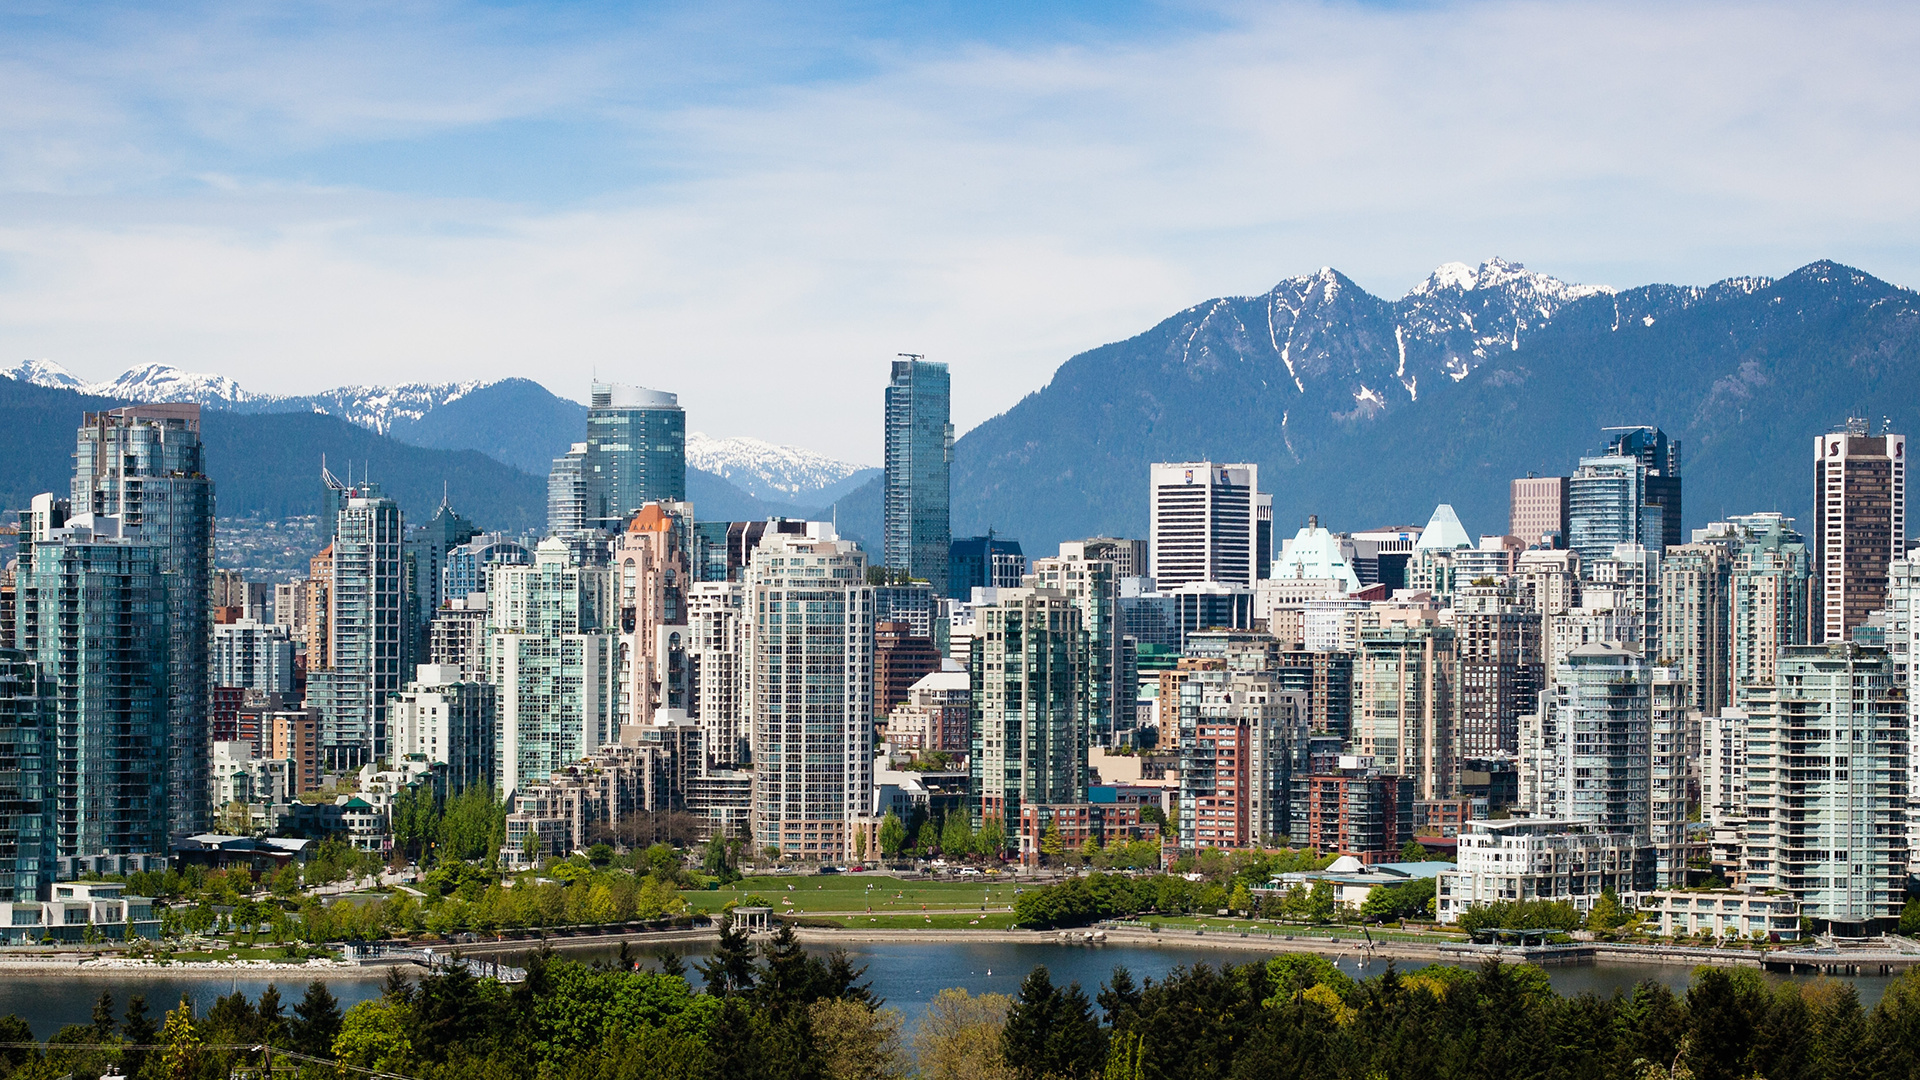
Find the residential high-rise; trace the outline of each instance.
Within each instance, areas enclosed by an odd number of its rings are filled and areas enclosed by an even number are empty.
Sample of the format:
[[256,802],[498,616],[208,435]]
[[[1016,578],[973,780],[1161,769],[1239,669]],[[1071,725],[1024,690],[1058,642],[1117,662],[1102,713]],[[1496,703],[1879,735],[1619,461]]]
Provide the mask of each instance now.
[[909,623],[876,619],[874,633],[874,686],[873,703],[875,724],[884,723],[894,707],[907,699],[912,688],[927,675],[940,670],[943,660],[930,638],[914,635]]
[[748,717],[754,766],[752,829],[755,842],[793,860],[843,860],[854,854],[853,834],[859,822],[871,815],[873,802],[873,616],[871,587],[865,585],[866,557],[856,542],[840,540],[829,523],[808,523],[805,534],[771,533],[763,537],[750,562],[745,603]]
[[193,404],[150,404],[124,407],[86,415],[77,440],[70,502],[74,516],[117,517],[119,534],[126,542],[151,544],[159,551],[161,572],[167,576],[164,620],[158,632],[165,635],[170,676],[165,725],[168,752],[167,802],[161,809],[169,836],[180,837],[204,830],[208,823],[210,764],[206,724],[209,707],[208,649],[211,637],[210,583],[213,567],[214,486],[207,473],[200,435],[200,406]]
[[1093,745],[1109,747],[1121,744],[1123,733],[1130,737],[1135,720],[1133,702],[1136,677],[1132,666],[1133,650],[1127,647],[1118,623],[1118,583],[1113,562],[1090,553],[1082,542],[1063,542],[1057,557],[1037,559],[1033,565],[1033,580],[1037,585],[1064,593],[1081,612],[1081,626],[1088,636],[1083,696],[1089,710]]
[[1872,612],[1886,606],[1889,562],[1904,554],[1906,537],[1905,436],[1887,433],[1869,437],[1867,421],[1850,419],[1844,430],[1815,438],[1814,563],[1817,602],[1808,640],[1815,642],[1842,642]]
[[1017,540],[994,536],[990,532],[987,536],[955,539],[950,543],[947,588],[943,596],[962,601],[970,600],[973,588],[1010,588],[1019,586],[1026,571],[1027,561]]
[[1530,808],[1542,818],[1596,823],[1613,828],[1647,830],[1651,820],[1652,677],[1637,645],[1601,641],[1574,649],[1555,675],[1550,728],[1545,731],[1536,772],[1541,778],[1539,803]]
[[326,649],[318,658],[309,644],[306,704],[320,710],[322,718],[320,744],[327,769],[351,770],[386,757],[387,699],[412,671],[413,647],[404,554],[405,524],[399,505],[370,483],[348,489],[329,474],[322,474],[329,491],[334,491],[338,506],[326,596]]
[[532,566],[500,566],[491,574],[487,608],[487,681],[495,685],[499,718],[494,788],[504,795],[545,780],[554,770],[616,740],[616,711],[619,695],[613,576],[609,568],[579,565],[562,539],[550,538],[540,543]]
[[584,469],[586,488],[585,527],[617,533],[632,515],[648,502],[686,502],[685,415],[674,394],[624,384],[595,382],[591,388]]
[[474,786],[491,785],[495,778],[497,707],[496,687],[470,678],[454,665],[418,665],[414,680],[394,696],[391,707],[394,759],[418,756],[428,761],[447,764],[447,785],[450,795]]
[[22,902],[44,897],[53,878],[57,853],[55,821],[55,760],[58,744],[39,673],[30,655],[7,644],[0,651],[0,900]]
[[1810,620],[1811,558],[1803,538],[1792,529],[1793,521],[1775,513],[1737,519],[1731,526],[1739,533],[1729,577],[1731,662],[1729,674],[1730,698],[1742,702],[1749,686],[1774,682],[1776,658],[1782,647],[1806,643]]
[[1520,539],[1530,546],[1552,549],[1565,547],[1568,541],[1568,477],[1539,477],[1531,475],[1510,482],[1510,525],[1508,534]]
[[1568,483],[1569,547],[1579,555],[1581,568],[1590,573],[1593,565],[1620,544],[1638,544],[1658,552],[1665,536],[1665,508],[1648,500],[1648,470],[1637,458],[1621,455],[1583,457]]
[[443,603],[487,591],[487,575],[494,564],[531,565],[532,553],[524,546],[501,533],[496,532],[477,535],[449,550],[445,555],[440,596]]
[[1186,584],[1204,582],[1251,588],[1256,579],[1258,466],[1253,464],[1219,464],[1203,461],[1150,465],[1150,555],[1153,577],[1160,592],[1171,592]]
[[1360,754],[1374,758],[1380,770],[1413,778],[1416,800],[1451,798],[1457,782],[1455,722],[1456,635],[1453,627],[1440,623],[1436,612],[1420,609],[1375,612],[1373,625],[1362,626],[1354,673],[1354,726],[1352,743]]
[[946,595],[950,540],[950,477],[954,431],[950,418],[950,375],[946,364],[924,361],[919,356],[906,354],[892,363],[890,381],[885,392],[885,447],[883,501],[884,561],[888,569],[906,572],[912,579],[928,581],[939,594]]
[[1080,624],[1080,609],[1064,593],[1049,589],[1024,587],[997,591],[992,602],[975,606],[976,635],[969,657],[969,673],[974,690],[970,763],[976,824],[995,819],[1005,825],[1019,821],[1021,805],[1074,803],[1086,801],[1089,709],[1083,697],[1087,638]]
[[290,695],[294,687],[294,645],[287,627],[244,619],[237,623],[215,625],[211,661],[213,686],[240,688]]
[[1681,677],[1688,687],[1686,708],[1711,716],[1730,703],[1729,670],[1733,650],[1729,635],[1732,606],[1730,594],[1733,561],[1725,545],[1714,542],[1668,546],[1660,562],[1658,649],[1649,653],[1677,666]]
[[1779,652],[1775,682],[1750,694],[1747,740],[1747,809],[1743,869],[1750,886],[1782,889],[1795,898],[1817,927],[1850,933],[1882,931],[1897,920],[1906,896],[1908,842],[1905,821],[1910,780],[1907,709],[1885,650],[1834,641],[1823,645],[1784,646]]
[[479,535],[478,527],[457,513],[443,496],[443,501],[426,523],[408,528],[405,547],[406,571],[410,595],[409,608],[414,638],[413,656],[424,655],[427,645],[427,627],[447,598],[445,568],[450,552]]
[[[82,515],[30,543],[18,577],[18,645],[39,668],[47,701],[52,775],[50,821],[58,858],[100,854],[160,854],[170,850],[171,832],[198,815],[174,804],[190,796],[194,766],[180,766],[180,755],[200,758],[209,776],[208,746],[186,745],[170,727],[177,695],[208,699],[206,686],[176,688],[175,643],[168,631],[170,578],[162,547],[122,537],[117,517]],[[205,732],[208,717],[202,712],[191,730]]]
[[1180,687],[1180,837],[1182,848],[1237,848],[1284,843],[1292,828],[1291,787],[1295,774],[1307,772],[1307,706],[1304,694],[1282,689],[1279,678],[1271,672],[1202,671],[1193,673]]
[[703,749],[710,769],[729,769],[752,760],[747,725],[744,582],[723,580],[697,582],[689,587],[687,598],[687,716],[701,725]]
[[447,605],[436,614],[430,625],[426,663],[431,665],[456,667],[465,681],[481,680],[487,670],[486,651],[486,599],[483,592],[450,598]]
[[1538,612],[1512,602],[1503,588],[1482,584],[1458,589],[1448,616],[1454,629],[1454,646],[1459,669],[1454,727],[1462,757],[1485,758],[1517,752],[1520,716],[1534,709],[1543,679],[1542,644],[1543,619]]
[[591,527],[589,479],[592,467],[588,460],[588,443],[573,443],[567,453],[553,459],[548,479],[547,536],[566,536],[584,531]]
[[1651,668],[1649,744],[1649,838],[1654,850],[1656,877],[1661,888],[1685,888],[1688,884],[1688,825],[1694,796],[1702,789],[1700,771],[1701,713],[1690,703],[1695,687],[1683,667],[1665,661]]
[[618,592],[621,696],[619,714],[622,726],[651,724],[658,710],[686,708],[686,591],[691,580],[691,567],[685,539],[690,535],[692,508],[690,504],[649,502],[639,509],[616,542],[613,556]]

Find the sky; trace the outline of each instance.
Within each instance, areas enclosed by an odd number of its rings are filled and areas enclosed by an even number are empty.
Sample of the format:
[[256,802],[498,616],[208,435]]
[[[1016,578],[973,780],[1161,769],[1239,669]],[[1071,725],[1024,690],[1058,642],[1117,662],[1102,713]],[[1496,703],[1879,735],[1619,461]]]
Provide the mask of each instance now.
[[1397,297],[1441,263],[1501,256],[1568,280],[1619,286],[1780,274],[1831,257],[1903,286],[1920,283],[1920,6],[1893,4],[1456,3],[670,3],[60,4],[0,2],[0,366],[44,357],[93,380],[153,361],[230,376],[256,392],[305,393],[345,384],[528,377],[577,400],[595,376],[679,392],[693,431],[769,439],[871,464],[880,460],[881,392],[892,356],[911,351],[952,366],[955,423],[962,432],[1039,390],[1062,361],[1215,296],[1259,294],[1281,279],[1333,265],[1379,296]]

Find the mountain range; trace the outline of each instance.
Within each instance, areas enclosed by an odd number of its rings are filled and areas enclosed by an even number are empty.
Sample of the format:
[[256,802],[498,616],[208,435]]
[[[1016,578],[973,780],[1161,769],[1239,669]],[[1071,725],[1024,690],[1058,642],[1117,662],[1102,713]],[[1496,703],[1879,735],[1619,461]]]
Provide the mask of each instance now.
[[[1282,537],[1315,515],[1332,528],[1355,529],[1424,521],[1438,502],[1451,502],[1473,533],[1505,532],[1508,480],[1530,473],[1564,475],[1605,442],[1604,427],[1653,423],[1683,442],[1686,525],[1758,509],[1807,515],[1810,438],[1856,415],[1920,431],[1920,295],[1833,262],[1816,262],[1780,278],[1734,277],[1709,286],[1651,285],[1625,289],[1571,283],[1499,259],[1443,265],[1396,301],[1372,296],[1333,268],[1285,280],[1261,296],[1217,298],[1185,309],[1136,336],[1070,357],[1045,386],[957,440],[953,476],[955,535],[995,530],[1040,555],[1074,536],[1146,534],[1148,465],[1155,461],[1257,462]],[[365,462],[394,488],[393,470],[410,470],[430,511],[444,476],[465,476],[486,488],[458,505],[490,528],[540,522],[547,464],[583,433],[585,408],[530,381],[343,388],[303,397],[256,396],[229,379],[148,364],[105,384],[88,384],[43,361],[0,372],[0,414],[55,407],[49,466],[66,460],[80,401],[198,400],[210,407],[208,429],[245,440],[272,440],[304,492],[323,452]],[[689,495],[702,517],[833,516],[848,536],[877,540],[880,522],[879,471],[756,440],[688,435]],[[319,501],[271,495],[274,477],[221,476],[223,515]],[[23,477],[32,452],[0,471],[0,498],[59,485]],[[17,401],[26,390],[66,395],[60,405]],[[287,413],[312,414],[288,427]]]

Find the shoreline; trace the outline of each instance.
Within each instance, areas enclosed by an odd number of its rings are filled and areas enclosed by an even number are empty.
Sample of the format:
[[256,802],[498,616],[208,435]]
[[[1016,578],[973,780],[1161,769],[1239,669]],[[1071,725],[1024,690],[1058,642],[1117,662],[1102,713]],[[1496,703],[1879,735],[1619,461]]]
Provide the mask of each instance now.
[[109,978],[148,978],[210,976],[269,978],[277,976],[298,976],[298,981],[384,978],[384,968],[330,961],[314,961],[298,964],[263,961],[175,961],[167,962],[108,959],[68,960],[61,958],[0,957],[0,976],[43,976]]

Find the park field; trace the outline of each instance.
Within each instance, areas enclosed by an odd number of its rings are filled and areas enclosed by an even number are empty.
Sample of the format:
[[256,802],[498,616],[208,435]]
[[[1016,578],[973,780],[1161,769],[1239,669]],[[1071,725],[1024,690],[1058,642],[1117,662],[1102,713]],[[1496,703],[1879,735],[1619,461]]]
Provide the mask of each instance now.
[[717,890],[681,893],[696,912],[717,912],[731,902],[738,903],[755,894],[766,899],[777,911],[822,915],[852,915],[913,916],[916,923],[923,908],[927,912],[973,912],[1011,909],[1016,893],[1016,885],[987,878],[968,881],[924,881],[860,875],[784,875],[751,877]]

